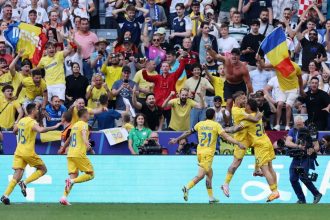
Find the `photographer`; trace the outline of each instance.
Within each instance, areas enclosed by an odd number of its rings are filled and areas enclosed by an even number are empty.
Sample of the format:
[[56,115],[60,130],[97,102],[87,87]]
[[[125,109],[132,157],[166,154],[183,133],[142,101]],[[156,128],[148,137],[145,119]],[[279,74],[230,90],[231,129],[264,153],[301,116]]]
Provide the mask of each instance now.
[[162,151],[163,149],[159,142],[159,137],[157,132],[151,132],[150,137],[145,140],[143,144],[143,145],[138,147],[139,155],[158,155],[162,154]]
[[303,117],[297,115],[294,119],[294,128],[290,129],[287,137],[285,143],[286,147],[291,148],[289,151],[289,155],[294,158],[293,159],[290,166],[290,181],[293,188],[298,198],[297,204],[305,204],[306,200],[300,184],[299,183],[299,179],[304,183],[308,190],[312,192],[314,199],[313,203],[316,204],[320,201],[322,195],[317,189],[312,182],[312,180],[308,176],[309,169],[315,170],[316,158],[316,152],[319,151],[319,145],[317,140],[313,139],[309,131],[305,126]]
[[177,149],[176,151],[176,155],[195,155],[196,153],[196,146],[194,146],[194,143],[188,143],[188,139],[186,138],[181,139],[178,143],[179,144]]

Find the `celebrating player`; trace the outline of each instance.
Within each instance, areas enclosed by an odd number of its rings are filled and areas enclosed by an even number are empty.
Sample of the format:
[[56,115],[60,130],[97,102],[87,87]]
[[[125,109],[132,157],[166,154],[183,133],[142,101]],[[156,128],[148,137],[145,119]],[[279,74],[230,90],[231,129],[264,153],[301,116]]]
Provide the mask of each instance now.
[[[245,93],[243,91],[239,91],[235,93],[234,93],[233,97],[234,101],[234,105],[232,109],[232,115],[234,123],[234,125],[239,125],[241,121],[246,120],[252,121],[254,122],[258,122],[262,116],[262,114],[260,113],[256,114],[256,116],[247,115],[244,108],[247,100]],[[221,187],[221,188],[226,196],[229,197],[229,184],[235,172],[240,165],[244,156],[246,153],[246,149],[242,149],[238,146],[235,146],[234,151],[234,159],[228,170],[225,180],[225,182]],[[247,136],[247,130],[245,129],[234,134],[234,138],[239,141],[243,143],[246,147],[251,147],[251,141]],[[257,166],[254,175],[261,175],[261,171],[258,171],[258,170]]]
[[[74,124],[71,129],[70,140],[69,145],[69,149],[67,155],[68,166],[68,170],[70,178],[66,179],[66,184],[64,194],[60,201],[61,205],[72,205],[68,202],[67,197],[72,187],[76,183],[80,183],[88,181],[94,179],[94,174],[93,167],[90,161],[87,157],[86,152],[90,150],[91,148],[88,137],[89,137],[89,131],[87,122],[89,118],[89,114],[87,109],[83,108],[83,109],[78,110],[79,121]],[[84,172],[85,174],[78,176],[78,171]]]
[[[280,195],[277,189],[277,179],[276,174],[272,166],[272,161],[275,157],[273,146],[269,138],[265,133],[262,120],[261,118],[257,123],[248,121],[244,119],[240,124],[230,128],[226,128],[225,131],[233,133],[242,130],[246,130],[248,134],[248,137],[252,142],[255,152],[256,162],[256,166],[262,170],[263,174],[266,178],[270,188],[272,192],[268,197],[267,202],[270,202],[280,197]],[[245,111],[249,114],[257,114],[258,110],[258,106],[257,102],[253,99],[249,99],[246,104]]]
[[187,137],[191,134],[197,131],[198,133],[198,139],[199,143],[197,148],[197,152],[198,162],[199,168],[197,176],[190,181],[187,185],[183,187],[184,199],[186,202],[188,199],[188,191],[192,188],[201,180],[206,176],[206,186],[209,197],[209,203],[216,203],[220,201],[213,197],[212,184],[212,177],[213,175],[212,164],[216,147],[216,143],[219,135],[220,136],[225,139],[229,142],[238,145],[241,149],[245,149],[244,145],[234,139],[224,131],[220,124],[214,121],[215,115],[215,109],[207,109],[206,114],[206,120],[198,123],[189,131],[184,132],[182,135],[177,138],[173,138],[170,140],[170,144],[174,144]]
[[[17,147],[15,153],[14,152],[13,169],[15,170],[12,181],[11,179],[6,190],[0,200],[6,205],[10,204],[9,196],[12,192],[17,184],[18,183],[21,188],[21,191],[24,197],[26,197],[26,185],[38,179],[42,176],[47,172],[46,166],[40,157],[36,154],[35,149],[35,142],[37,133],[43,133],[48,131],[57,129],[61,124],[60,122],[54,126],[50,127],[40,127],[37,122],[36,119],[39,113],[36,104],[32,103],[27,105],[26,110],[28,115],[20,120],[13,130],[14,133],[18,134],[17,142]],[[36,167],[36,171],[29,176],[25,181],[21,181],[25,168],[28,163],[32,167]]]

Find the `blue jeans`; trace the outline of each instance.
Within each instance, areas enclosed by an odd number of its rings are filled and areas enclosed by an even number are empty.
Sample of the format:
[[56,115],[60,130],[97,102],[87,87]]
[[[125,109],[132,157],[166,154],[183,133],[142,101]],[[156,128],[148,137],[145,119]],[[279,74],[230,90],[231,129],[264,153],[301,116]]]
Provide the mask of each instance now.
[[93,75],[93,70],[90,65],[85,58],[84,60],[83,58],[83,71],[84,75],[89,81],[90,83]]
[[315,186],[314,186],[313,182],[307,179],[301,178],[301,176],[296,172],[295,167],[299,166],[303,167],[306,173],[309,173],[309,169],[313,169],[314,165],[314,160],[309,158],[306,158],[302,159],[293,159],[290,168],[289,172],[290,176],[290,181],[295,193],[300,201],[306,202],[306,200],[299,182],[299,179],[303,182],[310,192],[315,196],[319,194],[319,192]]
[[193,108],[192,109],[190,113],[190,128],[192,128],[199,122],[205,120],[206,116],[206,108],[201,109]]

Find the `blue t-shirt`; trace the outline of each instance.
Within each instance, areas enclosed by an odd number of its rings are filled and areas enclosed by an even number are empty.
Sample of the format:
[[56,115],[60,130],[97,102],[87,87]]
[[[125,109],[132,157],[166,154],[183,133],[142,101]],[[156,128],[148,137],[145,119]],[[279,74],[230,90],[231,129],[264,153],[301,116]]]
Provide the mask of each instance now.
[[99,130],[103,129],[114,128],[115,126],[115,119],[117,119],[121,118],[121,114],[117,111],[112,109],[109,109],[108,111],[100,113],[100,114],[95,115],[95,119],[97,120],[98,124],[98,128]]
[[[131,90],[124,88],[119,92],[119,93],[116,98],[116,110],[125,110],[126,108],[126,106],[123,100],[123,98],[127,98],[130,102],[131,104],[132,102],[132,90]],[[123,83],[124,83],[122,79],[121,80],[117,80],[113,85],[112,89],[114,89],[118,90]],[[128,83],[130,87],[131,88],[133,89],[136,84],[134,81],[130,80],[129,79]]]
[[[49,127],[53,126],[60,122],[61,122],[61,118],[63,114],[63,113],[67,111],[67,108],[63,105],[62,104],[58,110],[53,109],[50,104],[48,104],[45,109],[49,117],[49,121],[47,117],[46,118],[46,126]],[[61,130],[61,126],[62,127],[61,125],[58,130]]]

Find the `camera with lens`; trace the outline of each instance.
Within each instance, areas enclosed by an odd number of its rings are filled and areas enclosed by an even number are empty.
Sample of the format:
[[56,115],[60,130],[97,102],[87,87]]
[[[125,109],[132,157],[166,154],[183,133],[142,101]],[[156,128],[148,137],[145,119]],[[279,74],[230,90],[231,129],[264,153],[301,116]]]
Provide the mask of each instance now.
[[317,156],[315,152],[311,155],[308,155],[307,153],[308,149],[312,148],[314,147],[313,142],[314,141],[316,140],[317,132],[316,127],[313,125],[310,126],[309,125],[307,129],[306,127],[298,129],[298,134],[296,143],[305,147],[305,149],[293,149],[288,151],[289,156],[295,158],[299,159],[305,157],[309,156],[311,158],[316,159],[316,155]]
[[299,174],[300,178],[303,180],[309,180],[313,182],[317,181],[318,175],[317,173],[312,173],[310,174],[305,171],[304,167],[298,166],[296,167],[295,168],[295,172]]
[[143,146],[138,147],[139,153],[141,155],[161,155],[162,153],[163,148],[155,141],[157,140],[149,139],[148,139],[146,144],[142,145]]

